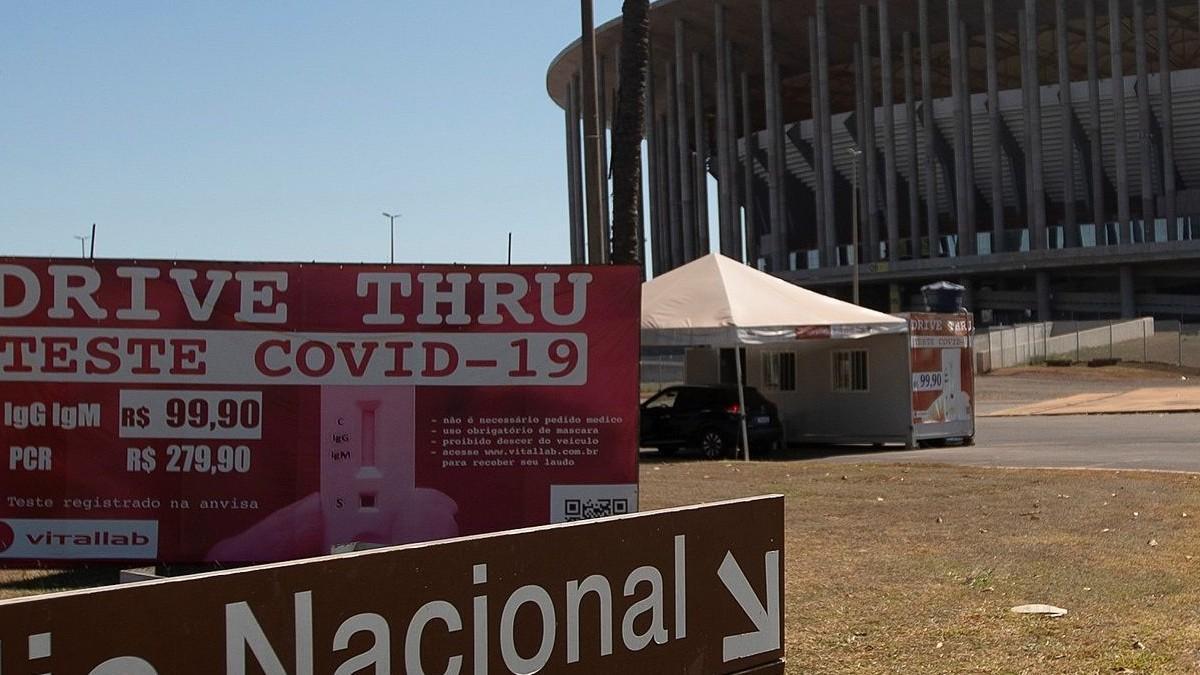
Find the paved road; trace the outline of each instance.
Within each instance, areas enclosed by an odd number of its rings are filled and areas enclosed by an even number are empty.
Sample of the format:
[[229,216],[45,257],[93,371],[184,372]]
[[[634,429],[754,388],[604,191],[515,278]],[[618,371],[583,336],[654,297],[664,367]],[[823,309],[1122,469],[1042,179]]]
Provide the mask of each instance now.
[[[915,450],[885,449],[874,451],[863,447],[794,449],[772,454],[771,459],[786,461],[807,461],[956,464],[978,466],[1137,469],[1200,472],[1200,413],[1140,414],[1002,417],[978,417],[975,447],[932,448]],[[1183,378],[1177,373],[1113,369],[1080,369],[1002,377],[991,376],[977,380],[978,410],[983,414],[1056,398],[1085,394],[1127,392],[1148,388],[1177,387],[1181,394],[1195,398],[1200,388],[1200,376]],[[679,461],[698,461],[694,452],[681,456]],[[653,450],[642,454],[646,461],[658,461]]]
[[825,461],[852,462],[948,463],[978,466],[1149,469],[1200,472],[1200,414],[1171,414],[1167,415],[1123,415],[1013,418],[980,418],[977,423],[977,444],[973,447],[954,447],[913,450],[883,450],[863,453],[856,449],[789,451],[780,457],[790,459],[819,458]]

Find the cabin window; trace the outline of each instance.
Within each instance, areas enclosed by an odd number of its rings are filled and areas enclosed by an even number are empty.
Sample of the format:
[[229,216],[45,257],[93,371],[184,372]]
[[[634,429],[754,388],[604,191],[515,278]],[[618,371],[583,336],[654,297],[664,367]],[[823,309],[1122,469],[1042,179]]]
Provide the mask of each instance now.
[[869,392],[868,354],[866,350],[842,350],[833,352],[832,359],[832,388],[834,392],[845,393],[854,393]]
[[747,383],[747,355],[745,349],[721,348],[719,357],[720,363],[719,383],[736,386],[739,382],[737,375],[739,366],[736,359],[740,357],[741,383],[744,387]]
[[796,355],[792,352],[764,352],[763,357],[763,375],[764,389],[772,391],[796,391]]

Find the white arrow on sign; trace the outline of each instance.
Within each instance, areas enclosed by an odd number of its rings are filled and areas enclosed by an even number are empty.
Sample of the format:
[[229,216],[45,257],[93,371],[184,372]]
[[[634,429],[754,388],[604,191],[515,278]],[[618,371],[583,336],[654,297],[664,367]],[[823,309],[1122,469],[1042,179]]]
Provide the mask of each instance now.
[[780,649],[781,640],[780,629],[780,601],[779,550],[765,553],[766,607],[760,600],[731,551],[728,551],[718,571],[719,577],[754,625],[756,631],[725,637],[723,641],[723,663]]

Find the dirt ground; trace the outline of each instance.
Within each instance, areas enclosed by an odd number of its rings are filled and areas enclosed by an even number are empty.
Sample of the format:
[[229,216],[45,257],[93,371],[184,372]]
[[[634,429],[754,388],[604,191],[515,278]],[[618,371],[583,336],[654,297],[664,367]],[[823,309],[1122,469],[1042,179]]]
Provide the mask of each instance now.
[[1069,367],[1053,367],[1035,366],[998,370],[988,374],[976,376],[976,399],[982,408],[992,408],[1025,404],[1079,394],[1124,391],[1143,388],[1180,387],[1200,387],[1200,370],[1155,364],[1124,364],[1103,368],[1090,368],[1085,365],[1076,365]]

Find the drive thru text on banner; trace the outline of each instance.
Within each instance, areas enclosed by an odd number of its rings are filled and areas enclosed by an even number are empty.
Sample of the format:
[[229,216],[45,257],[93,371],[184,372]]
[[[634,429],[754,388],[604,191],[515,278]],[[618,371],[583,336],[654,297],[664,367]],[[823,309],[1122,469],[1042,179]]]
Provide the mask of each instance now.
[[633,267],[495,267],[51,260],[12,258],[0,260],[0,561],[144,560],[254,562],[321,554],[350,543],[396,544],[637,510],[636,448],[639,276]]

